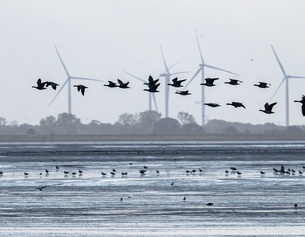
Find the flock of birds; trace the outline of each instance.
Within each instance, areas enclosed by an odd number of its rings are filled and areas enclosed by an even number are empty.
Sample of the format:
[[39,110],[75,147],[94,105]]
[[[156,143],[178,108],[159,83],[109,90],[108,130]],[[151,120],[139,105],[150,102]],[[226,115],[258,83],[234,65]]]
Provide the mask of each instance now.
[[[160,85],[159,79],[155,79],[149,74],[148,81],[143,84],[149,87],[143,90],[148,92],[153,93],[159,92],[158,88]],[[40,78],[37,81],[37,86],[31,86],[34,88],[41,90],[47,89],[50,85],[54,90],[60,85],[54,82],[46,81],[42,82]],[[126,89],[130,88],[129,86],[129,82],[124,82],[118,78],[116,83],[112,81],[108,81],[108,84],[103,85],[112,88],[116,88]],[[273,114],[273,107],[278,103],[276,102],[270,104],[266,102],[263,109],[258,110],[267,114]],[[187,79],[178,80],[177,76],[176,78],[172,79],[172,83],[168,83],[168,85],[177,88],[183,87],[182,83]],[[205,83],[199,84],[208,87],[212,87],[217,86],[213,83],[220,78],[205,78]],[[305,114],[305,96],[303,95],[301,100],[294,100],[294,102],[298,102],[302,104],[301,108],[303,117]],[[235,79],[230,78],[229,81],[226,81],[225,84],[234,85],[232,86],[240,85],[242,81]],[[78,85],[74,85],[77,89],[84,97],[85,91],[88,87],[84,85],[80,84]],[[236,108],[241,107],[245,109],[247,108],[240,102],[232,101],[234,102],[228,103],[225,105],[230,105]],[[263,89],[270,87],[270,84],[266,82],[260,82],[253,85]],[[184,96],[192,94],[187,90],[178,90],[174,93]],[[205,105],[213,108],[221,106],[217,103],[205,103]]]

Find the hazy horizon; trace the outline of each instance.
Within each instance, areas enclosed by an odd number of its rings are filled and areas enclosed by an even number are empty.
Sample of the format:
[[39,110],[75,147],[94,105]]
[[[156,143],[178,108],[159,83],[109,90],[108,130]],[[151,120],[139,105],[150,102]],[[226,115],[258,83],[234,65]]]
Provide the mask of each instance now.
[[[15,120],[20,123],[39,124],[40,119],[68,111],[68,90],[66,86],[53,103],[48,106],[67,78],[66,74],[57,55],[55,44],[71,76],[97,78],[105,83],[75,80],[71,84],[85,84],[88,88],[84,97],[72,87],[72,112],[84,123],[96,120],[106,123],[114,123],[120,114],[127,113],[135,114],[148,110],[148,92],[142,91],[145,87],[142,82],[134,79],[123,71],[131,73],[145,80],[151,75],[156,78],[165,71],[160,49],[161,45],[168,66],[178,63],[170,72],[187,71],[190,73],[178,75],[180,79],[187,79],[184,85],[191,79],[201,63],[195,33],[197,31],[205,63],[234,72],[241,76],[235,77],[227,73],[206,69],[205,77],[219,77],[215,87],[205,89],[207,102],[214,102],[223,105],[218,108],[206,108],[206,120],[220,119],[227,121],[256,124],[273,123],[277,125],[285,125],[285,82],[271,102],[279,102],[274,108],[275,114],[267,115],[259,111],[267,103],[284,77],[271,48],[273,46],[287,74],[295,76],[305,76],[305,30],[301,23],[305,21],[304,11],[305,2],[277,0],[262,1],[252,0],[248,1],[236,0],[229,1],[195,0],[161,0],[143,1],[137,0],[93,1],[44,0],[15,1],[1,0],[0,14],[2,35],[0,39],[1,55],[0,83],[2,90],[0,97],[2,104],[0,117],[6,118],[8,122]],[[201,78],[200,73],[188,87],[192,95],[184,97],[175,94],[176,88],[170,87],[169,117],[176,118],[178,113],[182,111],[193,115],[197,123],[201,125]],[[301,104],[292,102],[305,94],[305,79],[289,79],[290,125],[303,125],[305,120],[301,113]],[[49,89],[41,91],[31,88],[39,78],[56,82],[61,85],[56,91]],[[156,95],[159,112],[164,116],[165,79],[160,77],[161,84]],[[116,81],[118,77],[123,81],[129,81],[130,89],[110,88],[103,86],[109,80]],[[229,78],[235,78],[244,82],[238,86],[231,86],[223,83]],[[247,109],[234,108],[225,104],[234,101],[241,101]],[[271,84],[271,88],[263,89],[252,86],[260,81],[265,81]]]

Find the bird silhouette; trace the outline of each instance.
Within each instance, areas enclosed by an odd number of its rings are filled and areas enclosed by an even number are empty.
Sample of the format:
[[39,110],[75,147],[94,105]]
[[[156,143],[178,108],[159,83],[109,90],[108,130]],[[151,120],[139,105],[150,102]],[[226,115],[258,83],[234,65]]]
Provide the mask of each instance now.
[[144,89],[144,91],[147,91],[153,93],[159,92],[157,89],[160,84],[159,82],[158,84],[152,85],[148,85],[149,88],[148,89]]
[[156,85],[159,80],[159,79],[154,80],[152,76],[150,75],[149,74],[148,80],[149,81],[142,84],[146,85],[150,86],[148,87]]
[[211,87],[215,86],[214,81],[220,79],[218,78],[205,78],[206,83],[205,81],[205,83],[201,83],[200,85],[204,85],[210,87]]
[[216,103],[204,103],[204,105],[206,105],[210,107],[219,107],[220,105]]
[[54,82],[48,81],[46,83],[46,87],[51,86],[55,91],[57,87],[58,86],[60,85]]
[[178,91],[178,89],[175,93],[175,94],[184,95],[191,95],[191,93],[189,93],[189,90],[182,91]]
[[173,79],[172,80],[173,83],[171,84],[172,83],[166,84],[174,87],[184,87],[180,84],[185,81],[186,81],[186,79],[180,80],[179,81],[177,77]]
[[269,87],[271,84],[264,82],[259,82],[259,84],[254,84],[254,86],[256,86],[260,88],[269,88]]
[[41,186],[43,187],[37,187],[36,189],[40,190],[38,191],[44,191],[42,190],[46,188],[46,186]]
[[129,82],[123,83],[125,82],[123,82],[119,79],[117,79],[118,83],[119,83],[118,87],[124,89],[131,88],[128,86]]
[[231,103],[227,103],[227,105],[231,105],[235,107],[235,108],[242,107],[246,109],[246,107],[240,102],[233,102]]
[[301,100],[294,100],[294,102],[298,102],[302,104],[301,108],[302,110],[302,115],[305,116],[305,96],[303,95]]
[[233,79],[229,78],[230,81],[226,82],[225,83],[225,84],[236,85],[240,85],[241,82],[242,84],[242,81],[235,79]]
[[87,88],[89,88],[83,85],[75,85],[73,86],[78,88],[77,89],[79,92],[80,90],[83,96],[84,96],[85,92],[86,87]]
[[42,90],[47,89],[45,86],[47,85],[47,81],[43,82],[42,81],[40,78],[37,80],[37,86],[32,86],[32,88],[37,88],[35,89]]
[[263,112],[267,114],[271,114],[275,112],[272,111],[272,108],[275,107],[273,106],[277,104],[277,102],[275,102],[271,104],[267,103],[265,103],[264,108],[266,109],[262,110],[258,110],[262,112]]
[[108,85],[106,84],[103,85],[111,88],[113,88],[117,87],[119,86],[115,83],[111,81],[108,81]]

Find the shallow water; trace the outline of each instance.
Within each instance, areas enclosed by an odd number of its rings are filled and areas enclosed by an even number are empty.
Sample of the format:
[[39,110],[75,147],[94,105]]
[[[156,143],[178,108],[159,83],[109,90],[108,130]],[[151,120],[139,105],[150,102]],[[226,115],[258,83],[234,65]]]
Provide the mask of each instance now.
[[[0,171],[4,172],[0,179],[0,236],[183,236],[229,236],[305,236],[305,192],[304,183],[305,174],[298,174],[305,164],[305,145],[301,143],[283,142],[205,143],[169,143],[163,142],[153,143],[87,143],[0,143]],[[272,169],[282,166],[296,170],[295,174],[275,174]],[[242,174],[232,173],[230,167],[236,167]],[[145,175],[141,175],[139,170],[148,167]],[[116,169],[116,175],[110,175],[111,169]],[[210,202],[214,204],[211,208],[205,204]],[[120,172],[127,172],[128,176],[122,176]],[[46,186],[41,192],[36,188]],[[79,168],[84,172],[81,176],[78,172]],[[187,174],[185,170],[197,172]],[[108,173],[103,178],[101,172]],[[48,176],[44,169],[50,170]],[[70,171],[66,176],[63,171]],[[24,172],[30,173],[25,177]],[[266,174],[260,175],[263,170]],[[225,170],[230,170],[226,175]],[[293,207],[296,202],[298,207]]]

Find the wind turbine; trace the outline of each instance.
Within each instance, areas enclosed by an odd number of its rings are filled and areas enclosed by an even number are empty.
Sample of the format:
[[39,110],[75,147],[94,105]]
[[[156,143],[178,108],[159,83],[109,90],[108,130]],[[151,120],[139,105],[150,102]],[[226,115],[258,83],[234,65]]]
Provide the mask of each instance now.
[[[180,72],[170,73],[169,69],[172,67],[169,68],[168,67],[161,47],[160,47],[163,60],[165,68],[165,72],[161,74],[160,73],[160,77],[165,77],[165,115],[166,119],[168,117],[169,109],[169,88],[168,84],[170,83],[170,78],[171,76],[183,73],[189,73],[187,72]],[[175,66],[177,64],[175,64],[171,67]]]
[[50,103],[49,106],[50,106],[60,93],[67,83],[68,85],[68,113],[71,114],[72,112],[72,107],[71,90],[71,80],[86,80],[95,81],[104,82],[101,80],[91,78],[77,77],[75,77],[70,75],[62,59],[56,46],[55,44],[55,48],[59,58],[65,71],[67,75],[67,78],[63,85],[62,84],[61,88],[53,99]]
[[[149,99],[149,111],[153,110],[152,109],[152,99],[154,102],[155,108],[158,113],[157,103],[156,101],[155,94],[153,93],[148,93]],[[134,78],[143,82],[143,83],[147,83],[147,80],[142,79],[128,72],[124,71],[125,73]]]
[[[209,68],[225,72],[238,76],[239,75],[230,71],[213,66],[209,65],[205,63],[203,57],[199,42],[197,32],[196,30],[196,38],[198,46],[201,59],[201,64],[199,64],[199,68],[189,82],[184,88],[185,89],[201,71],[202,75],[201,77],[202,79],[202,83],[204,83],[205,79],[204,74],[205,68]],[[205,91],[205,86],[202,86],[202,124],[204,127],[205,123],[205,104],[204,106],[205,100],[205,94],[204,89]]]
[[289,88],[288,79],[293,78],[305,79],[305,77],[297,76],[295,76],[287,75],[282,64],[281,63],[272,45],[271,46],[278,63],[280,67],[282,72],[283,72],[284,77],[281,82],[280,84],[272,96],[269,101],[273,98],[278,91],[281,86],[282,85],[285,80],[286,82],[286,126],[289,126]]

